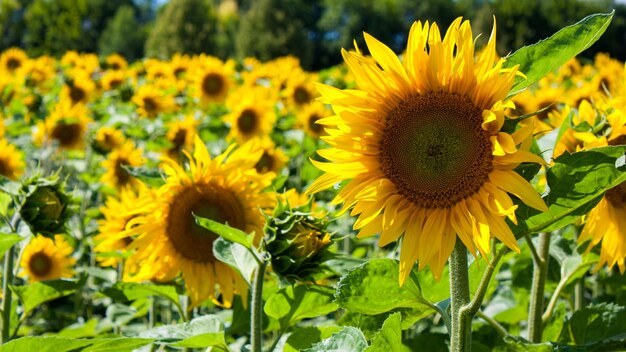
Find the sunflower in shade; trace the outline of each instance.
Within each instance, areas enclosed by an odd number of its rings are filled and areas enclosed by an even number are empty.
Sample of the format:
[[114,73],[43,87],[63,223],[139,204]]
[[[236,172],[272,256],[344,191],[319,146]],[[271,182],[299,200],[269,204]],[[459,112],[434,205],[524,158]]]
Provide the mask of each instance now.
[[42,236],[35,236],[25,248],[21,258],[20,264],[21,270],[19,276],[28,278],[28,282],[34,282],[64,278],[71,278],[73,275],[73,267],[77,260],[71,257],[73,249],[67,242],[63,235],[56,235],[53,239]]
[[112,150],[105,161],[103,161],[102,166],[106,169],[106,173],[102,177],[102,182],[107,185],[116,189],[120,190],[127,187],[133,188],[138,186],[140,181],[130,174],[125,167],[139,167],[146,163],[142,155],[142,150],[135,147],[132,141],[126,141],[123,145],[118,148]]
[[193,156],[189,157],[189,172],[174,161],[165,157],[163,167],[167,176],[165,185],[156,190],[157,197],[152,205],[155,209],[140,208],[136,210],[147,213],[132,220],[133,230],[139,236],[127,247],[136,252],[126,260],[125,279],[135,281],[151,280],[166,281],[173,280],[181,273],[193,306],[198,306],[208,298],[227,307],[231,306],[234,294],[241,294],[245,303],[248,288],[244,279],[231,268],[214,257],[212,247],[218,235],[196,224],[193,214],[228,224],[247,233],[255,232],[257,243],[263,235],[265,216],[259,209],[271,209],[275,203],[275,195],[271,192],[262,192],[270,185],[273,174],[260,175],[253,169],[262,152],[253,150],[250,143],[237,148],[233,145],[221,155],[211,159],[203,142],[196,137]]
[[372,57],[365,57],[358,48],[353,52],[342,51],[345,62],[354,75],[357,89],[343,90],[320,85],[321,101],[332,105],[336,115],[320,120],[329,136],[323,139],[332,147],[317,152],[329,162],[311,161],[325,173],[306,190],[310,194],[329,188],[347,179],[332,203],[343,203],[343,211],[352,208],[351,215],[359,215],[353,227],[359,230],[359,238],[380,233],[379,245],[384,246],[402,237],[400,256],[400,282],[404,283],[417,260],[420,269],[429,266],[435,277],[439,277],[456,243],[460,240],[473,255],[479,252],[486,258],[492,237],[496,237],[512,250],[519,251],[516,239],[504,219],[516,222],[515,208],[509,192],[533,208],[547,212],[547,206],[532,186],[512,169],[523,162],[543,163],[543,159],[518,147],[529,135],[527,129],[511,134],[501,131],[504,121],[504,109],[513,105],[505,100],[518,72],[517,67],[503,69],[504,59],[497,59],[495,48],[495,23],[487,45],[480,55],[475,56],[474,39],[469,21],[458,18],[450,25],[443,39],[436,24],[416,22],[411,26],[404,63],[385,45],[366,33],[365,40]]
[[60,149],[67,150],[83,150],[85,146],[85,137],[88,125],[92,121],[89,115],[89,111],[84,104],[73,104],[67,100],[62,100],[55,106],[50,115],[46,117],[44,121],[38,123],[33,135],[33,142],[37,145],[52,143],[56,143]]
[[176,105],[174,99],[171,95],[165,93],[156,87],[151,85],[146,85],[139,87],[132,98],[133,103],[135,103],[137,107],[137,113],[141,116],[153,119],[161,113],[169,112],[175,109]]
[[297,126],[301,128],[310,136],[314,138],[319,138],[325,134],[323,125],[319,124],[318,121],[333,114],[332,112],[324,106],[324,104],[313,102],[307,106],[302,109],[297,115],[298,119]]
[[232,94],[227,104],[230,108],[230,112],[223,116],[223,120],[230,125],[230,132],[227,138],[234,139],[239,143],[242,143],[256,137],[263,137],[268,136],[273,129],[276,121],[276,116],[272,100],[268,99],[269,91],[262,87],[242,88]]
[[20,176],[22,175],[25,166],[23,153],[11,144],[9,144],[7,140],[3,138],[0,133],[0,175],[12,180],[16,180]]

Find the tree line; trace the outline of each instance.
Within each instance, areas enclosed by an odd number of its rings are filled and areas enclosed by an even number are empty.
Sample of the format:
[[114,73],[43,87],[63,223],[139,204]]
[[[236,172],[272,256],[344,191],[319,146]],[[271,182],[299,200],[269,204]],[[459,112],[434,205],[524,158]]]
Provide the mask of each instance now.
[[626,4],[612,0],[591,1],[587,0],[433,0],[429,1],[397,0],[173,0],[163,3],[152,0],[1,0],[0,5],[0,51],[12,47],[21,47],[33,56],[45,54],[59,56],[69,50],[98,53],[103,56],[118,52],[130,60],[146,57],[168,58],[176,52],[191,54],[205,53],[223,58],[252,56],[265,60],[290,54],[298,57],[305,68],[315,70],[336,64],[341,61],[340,49],[353,47],[353,39],[364,48],[362,32],[366,31],[385,43],[399,54],[404,48],[410,26],[415,19],[436,21],[442,30],[459,15],[471,19],[475,34],[482,33],[485,41],[491,31],[494,15],[497,19],[498,49],[502,55],[543,38],[591,13],[616,11],[615,19],[599,43],[583,55],[590,57],[599,51],[609,52],[612,56],[622,60],[626,59]]

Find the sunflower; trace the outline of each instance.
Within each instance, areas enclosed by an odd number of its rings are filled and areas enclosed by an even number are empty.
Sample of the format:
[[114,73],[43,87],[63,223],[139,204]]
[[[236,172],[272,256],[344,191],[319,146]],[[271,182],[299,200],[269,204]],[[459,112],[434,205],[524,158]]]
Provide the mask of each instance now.
[[76,259],[71,257],[73,249],[66,241],[63,235],[56,235],[53,240],[43,236],[35,236],[25,248],[21,258],[20,265],[22,270],[19,276],[24,277],[28,277],[29,282],[36,282],[44,280],[52,280],[62,278],[70,278],[73,274],[72,266],[76,263]]
[[53,80],[55,76],[55,60],[48,56],[42,56],[35,59],[27,61],[24,66],[24,73],[27,85],[35,86],[45,91],[54,83]]
[[91,121],[88,110],[84,104],[78,104],[74,105],[70,102],[66,100],[61,100],[54,108],[50,115],[46,117],[43,122],[38,122],[36,130],[34,131],[33,140],[36,145],[40,145],[51,142],[58,143],[59,148],[67,150],[82,150],[85,145],[85,135],[87,130],[87,126]]
[[166,134],[166,139],[171,145],[166,151],[168,156],[173,159],[179,160],[184,150],[190,151],[192,150],[194,141],[197,134],[197,128],[200,122],[195,119],[193,115],[189,115],[182,120],[175,120],[167,125],[168,130]]
[[86,72],[75,70],[72,75],[72,78],[62,87],[60,95],[60,100],[68,100],[72,102],[72,104],[78,104],[80,103],[85,104],[89,102],[96,87],[96,85]]
[[112,150],[118,148],[122,146],[126,140],[121,130],[111,127],[103,126],[98,129],[95,136],[92,144],[95,150],[103,154],[107,154]]
[[345,61],[355,77],[357,89],[344,91],[320,84],[321,101],[332,105],[336,115],[320,120],[329,135],[321,138],[332,146],[317,153],[330,162],[311,161],[325,173],[306,190],[310,194],[328,188],[344,180],[349,180],[334,199],[334,203],[344,203],[342,212],[354,206],[351,215],[359,215],[353,227],[360,230],[358,237],[365,237],[381,233],[379,245],[383,246],[403,236],[400,255],[400,283],[404,282],[417,260],[420,269],[428,265],[438,279],[458,237],[473,255],[479,252],[485,257],[490,250],[490,239],[493,235],[513,250],[519,251],[515,237],[505,222],[505,217],[516,223],[515,206],[507,192],[511,193],[533,208],[547,211],[547,207],[531,185],[513,170],[521,162],[544,162],[541,158],[517,147],[533,132],[523,129],[511,134],[500,131],[504,122],[503,110],[513,104],[504,101],[518,72],[516,67],[503,70],[504,59],[496,60],[495,43],[495,25],[485,50],[475,59],[474,40],[469,22],[458,18],[450,26],[443,40],[436,24],[415,22],[410,30],[404,66],[389,48],[368,34],[365,39],[373,58],[364,56],[357,47],[355,52],[341,51]]
[[164,93],[154,86],[150,85],[145,85],[140,87],[139,87],[132,99],[132,100],[137,106],[137,113],[141,116],[147,117],[153,119],[159,114],[173,110],[175,106],[174,98],[170,95]]
[[14,146],[8,143],[8,141],[0,136],[0,175],[12,180],[16,180],[22,174],[25,165],[23,160],[24,158],[22,153]]
[[126,75],[125,71],[119,70],[113,71],[108,71],[104,73],[101,79],[101,83],[102,87],[105,91],[109,91],[117,89],[125,83],[127,75]]
[[217,58],[201,54],[191,76],[194,77],[195,96],[200,99],[202,103],[223,102],[227,96],[232,85],[231,78],[235,72],[234,67],[234,63],[231,61],[224,63]]
[[333,113],[322,104],[315,102],[313,102],[301,110],[298,114],[298,121],[297,125],[305,131],[309,135],[314,138],[318,138],[324,135],[324,127],[316,122],[323,118],[327,117]]
[[230,106],[230,113],[223,116],[223,120],[230,125],[230,132],[227,138],[234,139],[239,143],[242,143],[256,137],[268,137],[274,126],[276,119],[272,101],[268,99],[268,90],[261,87],[243,88],[232,94],[227,105]]
[[318,81],[314,74],[307,73],[301,70],[296,70],[288,79],[285,84],[286,84],[285,88],[282,93],[286,101],[286,105],[296,109],[300,109],[311,103],[318,95],[314,87],[314,82]]
[[103,266],[114,266],[119,263],[122,253],[131,242],[133,234],[132,227],[127,229],[127,226],[132,219],[142,214],[137,211],[139,209],[150,209],[151,204],[154,204],[154,193],[142,183],[139,182],[136,189],[124,188],[119,192],[119,198],[114,196],[108,197],[104,206],[100,207],[100,211],[105,218],[98,221],[98,233],[94,238],[95,245],[94,252],[100,254],[96,256],[96,260]]
[[264,174],[269,172],[278,173],[284,166],[287,160],[287,158],[282,150],[276,146],[270,138],[266,137],[255,141],[257,148],[263,151],[263,153],[255,165],[255,169],[260,173]]
[[136,148],[131,141],[127,141],[120,147],[113,150],[102,164],[107,171],[102,177],[102,182],[107,185],[120,190],[127,187],[135,187],[141,182],[131,175],[124,167],[125,166],[136,167],[141,166],[146,162],[142,156],[142,150]]
[[126,59],[122,56],[118,54],[112,54],[108,56],[107,56],[105,60],[106,66],[107,69],[112,70],[124,70],[128,67],[128,63]]
[[[231,268],[213,257],[212,244],[219,236],[197,225],[192,214],[210,218],[250,233],[255,232],[257,242],[262,237],[265,218],[260,210],[274,207],[275,197],[272,192],[261,192],[271,184],[272,174],[260,175],[254,170],[254,165],[261,156],[261,152],[252,150],[249,143],[234,150],[234,145],[218,157],[211,159],[203,142],[196,137],[193,157],[189,156],[189,172],[185,171],[179,164],[168,158],[164,159],[163,168],[167,175],[166,184],[157,190],[156,210],[149,210],[146,215],[137,218],[132,222],[139,225],[132,230],[139,236],[129,245],[129,249],[136,249],[135,253],[127,259],[125,271],[126,279],[136,281],[155,279],[161,281],[172,280],[181,272],[188,293],[195,307],[208,298],[227,307],[231,305],[234,294],[247,295],[247,285],[243,278]],[[221,295],[221,302],[217,301],[216,285]]]
[[0,57],[0,68],[10,73],[15,73],[19,71],[26,63],[29,59],[25,52],[18,48],[10,48],[2,53]]

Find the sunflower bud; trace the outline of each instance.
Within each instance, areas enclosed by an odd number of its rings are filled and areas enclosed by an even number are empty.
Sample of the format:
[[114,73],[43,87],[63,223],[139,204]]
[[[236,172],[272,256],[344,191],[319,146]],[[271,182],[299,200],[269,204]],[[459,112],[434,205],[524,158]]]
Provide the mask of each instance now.
[[20,211],[21,217],[29,226],[32,232],[51,238],[56,234],[64,232],[65,223],[70,214],[69,205],[69,197],[65,194],[63,183],[59,181],[58,176],[56,175],[47,178],[41,178],[36,176],[25,181],[21,190],[23,197],[22,205]]
[[328,247],[332,240],[326,229],[327,224],[323,219],[317,218],[307,211],[311,210],[309,205],[293,208],[280,203],[272,218],[268,220],[268,224],[266,230],[265,249],[271,256],[271,262],[274,272],[288,279],[306,279],[320,270],[320,266],[327,252]]

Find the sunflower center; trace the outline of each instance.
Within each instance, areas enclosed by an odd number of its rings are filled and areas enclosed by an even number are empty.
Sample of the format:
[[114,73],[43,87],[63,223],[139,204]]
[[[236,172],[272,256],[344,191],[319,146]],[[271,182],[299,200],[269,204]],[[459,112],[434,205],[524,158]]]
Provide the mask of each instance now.
[[75,104],[84,100],[85,100],[86,96],[86,92],[81,88],[76,86],[72,86],[70,89],[69,95],[72,102],[73,103]]
[[143,101],[144,109],[147,113],[151,115],[156,113],[158,109],[158,104],[153,98],[149,97],[144,97]]
[[172,145],[173,145],[172,149],[177,150],[181,149],[185,142],[186,138],[186,131],[183,129],[179,129],[174,136],[171,141]]
[[605,196],[612,205],[617,208],[622,208],[626,207],[626,182],[625,182],[609,190],[605,193]]
[[380,150],[379,157],[382,171],[395,185],[401,194],[418,206],[426,208],[447,208],[476,193],[487,180],[492,167],[491,145],[488,133],[482,129],[482,110],[465,97],[449,93],[428,93],[423,95],[413,95],[408,97],[395,107],[387,116],[379,146]]
[[273,170],[274,164],[274,159],[272,155],[271,155],[266,151],[264,151],[262,155],[254,167],[259,173],[265,173],[269,171]]
[[51,134],[52,138],[58,141],[61,147],[69,147],[77,143],[81,136],[81,128],[80,124],[76,123],[67,123],[59,122],[54,128]]
[[320,134],[324,131],[322,125],[316,123],[320,118],[321,117],[316,114],[311,114],[308,121],[309,127],[309,128],[312,132],[316,134]]
[[18,68],[22,65],[22,61],[14,58],[10,58],[7,60],[6,67],[11,71],[15,70]]
[[222,223],[227,223],[231,226],[240,229],[244,229],[245,225],[244,211],[233,193],[220,187],[206,184],[200,184],[184,189],[181,193],[177,194],[170,205],[167,217],[167,227],[165,233],[178,253],[189,260],[203,263],[216,261],[213,254],[213,242],[220,236],[196,224],[193,214]]
[[239,130],[242,134],[247,135],[252,134],[256,129],[258,124],[258,120],[257,115],[254,110],[250,109],[246,109],[242,111],[237,120],[237,126]]
[[129,172],[123,167],[131,164],[129,162],[126,158],[118,158],[115,165],[115,170],[114,170],[118,185],[121,186],[127,185],[130,181],[131,180],[131,176]]
[[303,87],[299,86],[294,89],[294,93],[293,95],[294,99],[297,104],[302,105],[307,103],[311,100],[311,96],[307,89]]
[[8,177],[12,176],[12,168],[10,167],[9,160],[7,160],[7,158],[3,156],[4,157],[0,157],[0,175],[4,176],[8,178]]
[[52,269],[52,260],[48,255],[43,252],[37,252],[31,256],[30,260],[28,264],[29,269],[34,275],[39,277],[43,277],[50,273]]
[[210,73],[205,75],[202,81],[202,89],[205,94],[209,96],[214,96],[219,95],[222,89],[223,85],[222,77],[216,73]]

